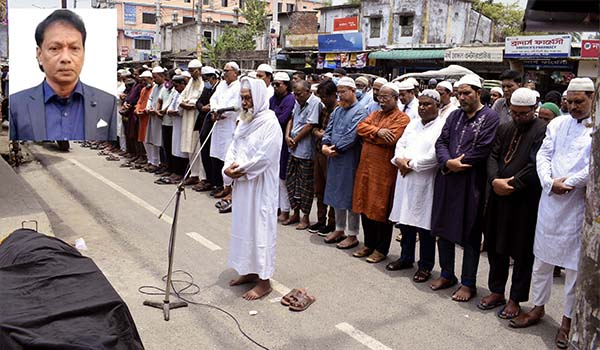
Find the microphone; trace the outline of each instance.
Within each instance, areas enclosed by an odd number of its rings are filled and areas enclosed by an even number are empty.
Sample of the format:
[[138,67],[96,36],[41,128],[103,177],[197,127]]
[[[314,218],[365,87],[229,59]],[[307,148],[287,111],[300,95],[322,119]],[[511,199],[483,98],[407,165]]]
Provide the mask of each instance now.
[[226,112],[235,111],[239,111],[239,107],[235,107],[231,106],[233,107],[226,107],[218,109],[217,108],[214,112],[218,114],[220,114]]

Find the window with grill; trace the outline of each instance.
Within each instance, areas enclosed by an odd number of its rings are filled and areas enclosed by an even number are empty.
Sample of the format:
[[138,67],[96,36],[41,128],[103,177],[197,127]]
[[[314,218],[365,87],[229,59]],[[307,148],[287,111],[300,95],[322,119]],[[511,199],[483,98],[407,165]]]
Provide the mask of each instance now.
[[204,31],[203,35],[207,43],[212,44],[212,32],[210,31]]
[[134,48],[138,50],[151,50],[152,42],[152,40],[148,39],[134,39]]
[[228,0],[221,0],[221,6],[224,7],[228,7]]
[[143,13],[142,16],[142,23],[147,24],[156,24],[156,15],[153,13]]
[[294,10],[294,4],[288,4],[286,5],[287,9],[287,12],[293,12]]
[[413,28],[414,16],[412,15],[401,15],[400,17],[399,15],[400,36],[403,37],[412,37],[413,33]]
[[382,18],[380,17],[371,17],[370,20],[370,38],[380,38],[381,36],[381,32]]

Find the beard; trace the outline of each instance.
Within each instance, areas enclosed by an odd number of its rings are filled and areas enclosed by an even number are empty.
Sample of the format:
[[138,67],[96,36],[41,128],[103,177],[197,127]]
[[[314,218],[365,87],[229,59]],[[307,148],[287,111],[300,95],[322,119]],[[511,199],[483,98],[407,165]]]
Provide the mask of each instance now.
[[249,108],[251,109],[244,109],[240,114],[240,120],[246,122],[250,122],[253,118],[253,108]]

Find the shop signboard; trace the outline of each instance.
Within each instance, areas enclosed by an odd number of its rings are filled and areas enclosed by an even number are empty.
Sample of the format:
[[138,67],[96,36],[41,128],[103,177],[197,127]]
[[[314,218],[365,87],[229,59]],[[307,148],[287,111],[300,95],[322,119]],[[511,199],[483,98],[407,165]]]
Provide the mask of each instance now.
[[600,51],[600,40],[582,40],[581,47],[581,58],[591,58],[598,59]]
[[503,47],[461,47],[457,48],[445,50],[444,55],[444,61],[449,62],[503,62]]
[[505,41],[505,47],[504,58],[565,58],[569,57],[571,48],[571,35],[565,34],[559,34],[557,35],[520,36],[518,37],[507,37]]
[[123,57],[128,57],[129,55],[129,47],[127,46],[121,46],[120,49],[120,56]]
[[285,37],[285,48],[318,48],[318,34],[304,34],[300,35],[287,34]]
[[335,32],[346,31],[357,31],[358,29],[358,19],[357,15],[352,17],[338,18],[334,18],[333,23],[333,31]]
[[124,4],[124,23],[129,24],[136,24],[136,5],[128,4]]
[[318,46],[319,52],[327,53],[328,52],[352,52],[363,51],[363,43],[362,32],[357,32],[353,33],[348,33],[328,34],[318,35]]

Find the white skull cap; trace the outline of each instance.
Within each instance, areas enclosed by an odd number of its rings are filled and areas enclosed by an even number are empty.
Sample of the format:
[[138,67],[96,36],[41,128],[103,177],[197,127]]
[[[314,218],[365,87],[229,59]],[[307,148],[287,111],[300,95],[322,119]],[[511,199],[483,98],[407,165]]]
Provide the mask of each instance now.
[[277,72],[276,74],[275,72],[274,79],[272,80],[277,81],[290,81],[289,75],[287,73],[283,72]]
[[440,86],[451,92],[452,90],[453,92],[453,87],[451,83],[447,81],[441,81],[443,82],[439,82],[435,87]]
[[481,80],[478,75],[472,74],[468,74],[464,76],[457,82],[458,86],[463,85],[468,85],[480,88],[482,87]]
[[273,69],[270,65],[266,64],[262,64],[258,66],[257,71],[261,71],[266,72],[273,74]]
[[343,77],[339,79],[337,86],[345,86],[350,87],[354,89],[356,89],[356,87],[355,83],[353,79],[348,77]]
[[202,65],[201,61],[197,59],[192,59],[188,64],[188,69],[201,68],[202,66]]
[[586,77],[586,78],[572,78],[568,86],[567,91],[574,91],[593,92],[595,91],[594,84],[592,80],[591,79]]
[[512,93],[510,103],[515,106],[532,106],[536,105],[536,97],[534,91],[528,88],[519,88]]

